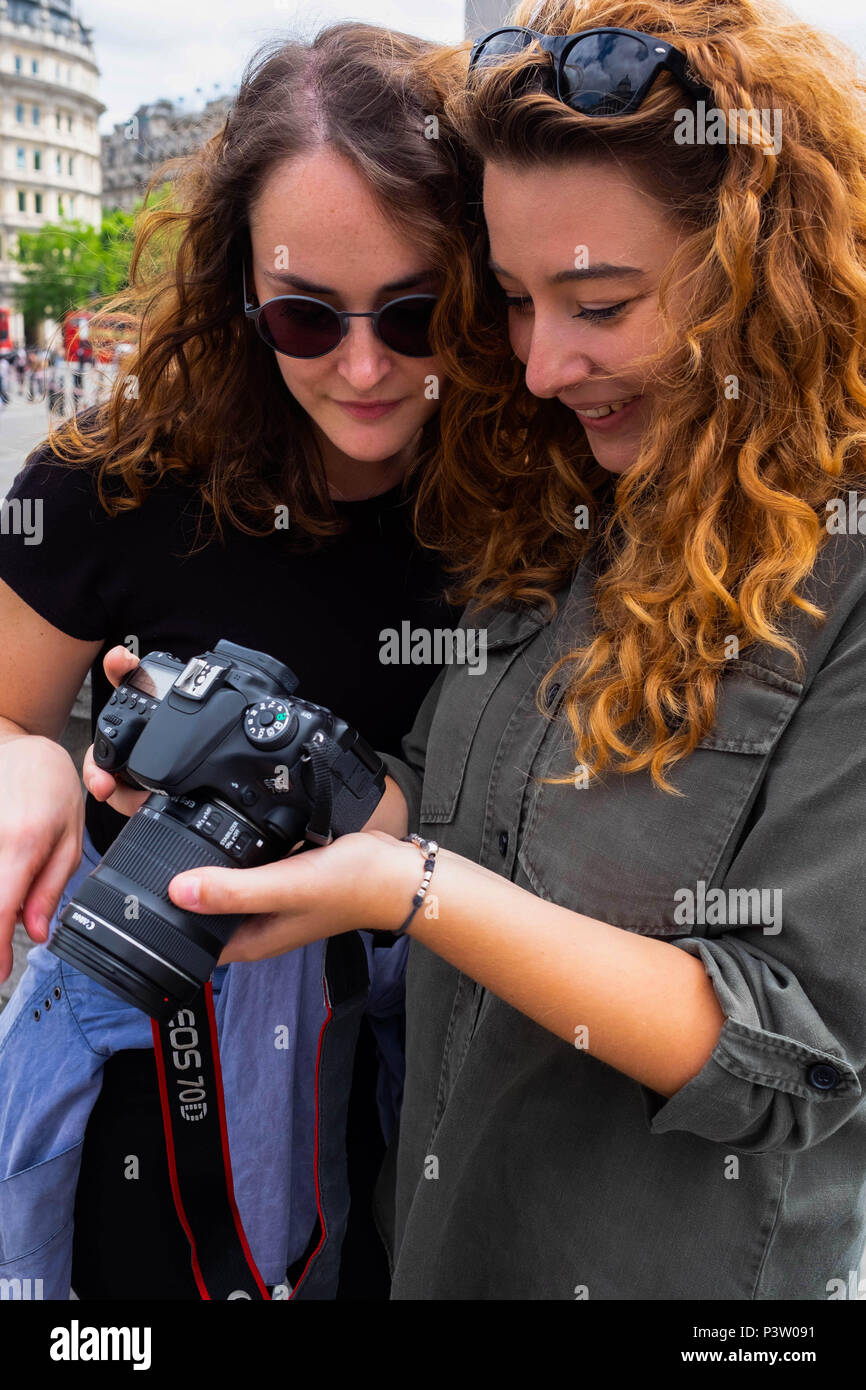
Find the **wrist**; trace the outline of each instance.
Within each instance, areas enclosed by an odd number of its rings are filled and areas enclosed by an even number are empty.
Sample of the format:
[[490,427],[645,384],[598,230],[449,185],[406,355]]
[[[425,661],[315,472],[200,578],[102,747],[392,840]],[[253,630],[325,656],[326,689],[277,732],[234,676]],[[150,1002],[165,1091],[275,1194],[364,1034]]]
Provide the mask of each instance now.
[[[418,893],[425,875],[425,856],[416,845],[379,832],[368,832],[381,842],[377,850],[378,861],[376,871],[371,877],[371,906],[372,929],[388,932],[397,932],[411,911],[414,896]],[[410,935],[413,927],[411,922],[403,934]],[[423,902],[418,909],[419,913],[424,911]]]

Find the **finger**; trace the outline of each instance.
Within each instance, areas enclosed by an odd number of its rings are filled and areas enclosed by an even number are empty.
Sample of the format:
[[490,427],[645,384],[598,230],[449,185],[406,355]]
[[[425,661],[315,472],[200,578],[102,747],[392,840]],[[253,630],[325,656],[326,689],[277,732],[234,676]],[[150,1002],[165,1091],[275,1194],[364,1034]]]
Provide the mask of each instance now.
[[120,814],[129,818],[145,803],[150,795],[148,791],[135,789],[118,783],[115,792],[107,798],[107,804]]
[[5,982],[11,973],[13,965],[13,956],[11,940],[3,940],[0,944],[0,983]]
[[93,746],[91,743],[85,755],[82,771],[82,779],[87,790],[99,801],[106,801],[117,788],[117,782],[113,775],[96,764],[93,755]]
[[[13,962],[11,943],[15,927],[20,918],[20,906],[28,890],[34,875],[40,867],[40,860],[34,856],[26,857],[8,851],[0,859],[0,883],[2,887],[2,899],[0,903],[0,973],[0,979],[5,980],[11,971]],[[44,936],[35,938],[30,931],[31,939],[44,940]]]
[[82,779],[88,791],[98,800],[107,804],[124,816],[131,817],[148,798],[149,792],[125,785],[106,770],[98,767],[93,756],[93,744],[85,755],[82,773]]
[[50,921],[56,910],[67,881],[80,865],[82,854],[80,833],[76,839],[64,839],[33,882],[23,905],[21,916],[25,928],[33,940],[44,941],[48,935]]
[[139,664],[139,658],[123,645],[116,645],[107,652],[103,660],[103,667],[106,675],[115,688],[121,684],[125,676]]
[[189,870],[175,876],[168,885],[169,896],[174,903],[189,910],[207,913],[250,914],[283,912],[300,905],[299,900],[308,877],[303,861],[314,858],[319,851],[311,851],[291,860],[284,860],[250,869],[204,868]]

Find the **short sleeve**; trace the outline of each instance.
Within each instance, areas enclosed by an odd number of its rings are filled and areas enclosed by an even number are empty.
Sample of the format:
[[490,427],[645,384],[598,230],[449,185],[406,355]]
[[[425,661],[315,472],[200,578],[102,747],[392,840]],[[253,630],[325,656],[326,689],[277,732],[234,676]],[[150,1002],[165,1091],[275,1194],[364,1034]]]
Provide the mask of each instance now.
[[747,1152],[794,1152],[818,1144],[845,1124],[863,1105],[862,1087],[866,1077],[866,856],[862,845],[866,815],[866,599],[862,596],[848,617],[771,758],[752,823],[724,878],[722,902],[759,903],[754,890],[761,890],[761,911],[750,910],[748,923],[731,929],[732,914],[718,936],[684,938],[670,943],[701,959],[726,1017],[717,1044],[701,1071],[668,1099],[641,1086],[649,1128],[654,1135],[682,1129]]
[[92,641],[104,639],[110,627],[112,578],[117,572],[111,521],[99,502],[92,469],[59,462],[46,446],[40,446],[18,474],[2,506],[3,524],[0,528],[0,577],[20,598],[56,628],[75,638]]

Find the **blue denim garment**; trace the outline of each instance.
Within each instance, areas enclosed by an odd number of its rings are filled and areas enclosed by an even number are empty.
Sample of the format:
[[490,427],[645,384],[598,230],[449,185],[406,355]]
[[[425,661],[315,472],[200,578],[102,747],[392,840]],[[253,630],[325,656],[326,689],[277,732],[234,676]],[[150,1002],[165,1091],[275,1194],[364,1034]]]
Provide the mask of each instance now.
[[[28,954],[27,969],[0,1018],[0,1279],[40,1280],[44,1299],[68,1299],[70,1289],[74,1201],[87,1120],[101,1088],[103,1061],[118,1050],[153,1047],[150,1019],[38,944]],[[317,1055],[327,1011],[323,986],[324,942],[316,942],[270,960],[216,967],[212,981],[235,1195],[251,1250],[266,1285],[284,1284],[286,1269],[304,1252],[317,1218],[314,1156]],[[351,1082],[351,1058],[325,1048],[319,1071],[320,1124],[331,1133],[320,1134],[319,1182],[326,1238],[298,1290],[298,1297],[334,1298],[348,1201],[345,1167],[332,1157],[345,1151],[340,1125]],[[381,1056],[377,1099],[385,1140],[389,1141],[400,1105],[403,1069],[400,1038],[407,940],[388,948],[374,947],[371,933],[361,932],[371,984],[365,1007]],[[67,884],[57,915],[100,858],[87,834],[81,864]]]

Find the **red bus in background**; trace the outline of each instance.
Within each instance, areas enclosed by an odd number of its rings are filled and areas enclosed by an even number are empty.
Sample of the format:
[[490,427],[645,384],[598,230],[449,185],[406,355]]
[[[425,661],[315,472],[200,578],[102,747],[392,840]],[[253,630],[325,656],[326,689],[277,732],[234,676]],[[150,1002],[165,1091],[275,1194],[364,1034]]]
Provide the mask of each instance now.
[[10,332],[10,325],[11,311],[8,307],[0,306],[0,351],[7,351],[13,348]]
[[124,345],[124,352],[137,344],[137,325],[134,320],[120,313],[104,313],[97,316],[93,334],[91,334],[91,321],[95,316],[88,310],[72,310],[65,315],[63,321],[63,354],[66,361],[77,362],[79,347],[84,349],[83,361],[110,363],[119,345]]
[[93,347],[90,341],[89,325],[92,315],[85,311],[70,311],[63,318],[63,353],[65,360],[76,363],[79,346],[84,348],[84,361],[92,361],[93,353]]

